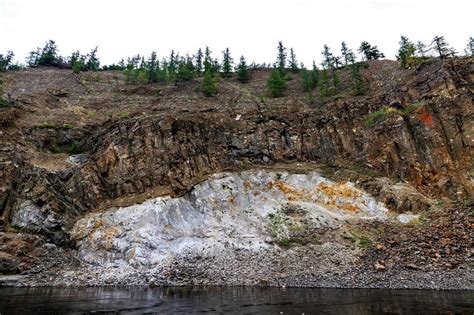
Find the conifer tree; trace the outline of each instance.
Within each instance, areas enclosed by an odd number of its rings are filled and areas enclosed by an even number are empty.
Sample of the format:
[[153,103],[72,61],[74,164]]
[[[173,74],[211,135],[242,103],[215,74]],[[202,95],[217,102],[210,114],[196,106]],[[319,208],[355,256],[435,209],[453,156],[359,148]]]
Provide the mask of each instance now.
[[201,48],[199,48],[195,56],[195,65],[196,73],[199,77],[200,76],[202,75],[203,67],[203,54]]
[[328,69],[333,67],[334,59],[333,55],[330,51],[330,48],[326,45],[324,45],[324,49],[322,53],[323,57],[323,63],[322,61],[323,68]]
[[377,46],[374,46],[370,45],[367,41],[363,41],[365,42],[362,42],[360,47],[358,50],[363,56],[365,60],[377,60],[381,58],[385,58],[385,55],[378,50]]
[[445,36],[435,36],[431,44],[432,49],[439,55],[440,59],[444,59],[450,56],[453,52],[449,45],[446,41],[444,37]]
[[58,63],[58,53],[56,44],[53,40],[49,40],[45,45],[46,46],[42,49],[41,54],[39,57],[38,64],[40,66],[56,66]]
[[155,51],[152,51],[147,63],[148,73],[148,83],[155,83],[157,82],[157,78],[158,68],[159,64],[157,59],[157,55]]
[[223,77],[227,78],[231,77],[232,73],[232,68],[233,60],[230,54],[229,48],[226,48],[223,52],[222,74]]
[[237,77],[240,82],[245,83],[249,81],[250,77],[249,71],[244,56],[241,56],[240,61],[236,69]]
[[354,95],[364,95],[366,91],[361,70],[361,66],[358,64],[353,64],[349,67],[351,67],[351,87]]
[[99,69],[100,63],[100,62],[96,55],[97,55],[98,46],[97,48],[97,46],[87,55],[88,59],[85,65],[85,66],[87,70],[97,71]]
[[426,59],[427,48],[425,44],[420,41],[417,41],[416,46],[416,52],[417,56],[418,56],[424,59],[425,57]]
[[271,93],[273,97],[279,97],[283,96],[283,94],[286,88],[286,81],[280,69],[276,68],[274,69],[273,69],[267,81],[267,87]]
[[204,63],[203,61],[204,68],[204,72],[209,71],[212,73],[213,71],[213,61],[211,55],[211,51],[207,45],[206,47],[204,57]]
[[348,48],[346,43],[343,41],[341,44],[341,52],[344,63],[344,65],[353,64],[355,61],[355,56],[352,50]]
[[285,72],[286,60],[287,55],[286,53],[286,49],[283,45],[282,41],[279,41],[278,46],[278,52],[277,57],[276,68],[279,70],[281,74],[284,74]]
[[185,59],[183,56],[178,63],[177,78],[178,80],[183,81],[188,81],[193,79],[194,75],[194,66],[192,60],[189,55]]
[[329,78],[328,69],[324,68],[323,69],[321,72],[321,75],[319,81],[318,80],[320,94],[322,98],[327,98],[325,97],[329,96]]
[[312,88],[315,88],[317,86],[319,79],[319,70],[314,60],[313,62],[311,74],[311,78]]
[[176,55],[173,49],[170,54],[169,60],[167,66],[167,70],[168,76],[170,80],[174,80],[176,79],[177,67],[178,55]]
[[415,55],[416,48],[414,44],[405,36],[401,35],[401,39],[399,43],[400,47],[398,51],[397,59],[401,61],[400,62],[402,68],[406,68]]
[[313,87],[314,87],[313,82],[310,71],[307,70],[303,63],[301,63],[300,70],[300,79],[303,90],[308,94],[308,99],[310,104],[314,104]]
[[202,87],[202,91],[205,95],[205,96],[209,97],[213,96],[217,94],[217,88],[214,76],[210,68],[204,72]]
[[[8,70],[14,57],[14,53],[11,51],[7,51],[6,55],[0,54],[0,72],[4,72]],[[1,93],[0,96],[1,98]]]
[[289,66],[292,72],[296,73],[299,70],[298,67],[295,53],[294,52],[293,48],[290,48],[290,55]]
[[310,91],[313,89],[313,84],[311,76],[309,71],[302,65],[301,64],[300,75],[300,79],[302,87],[305,92],[309,92]]

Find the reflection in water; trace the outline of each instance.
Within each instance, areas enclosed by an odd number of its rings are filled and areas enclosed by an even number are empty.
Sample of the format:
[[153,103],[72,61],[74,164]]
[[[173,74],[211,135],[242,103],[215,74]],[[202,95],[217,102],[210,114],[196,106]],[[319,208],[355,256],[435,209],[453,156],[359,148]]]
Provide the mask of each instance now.
[[292,288],[287,289],[242,287],[174,287],[162,288],[128,287],[100,287],[98,288],[0,288],[0,314],[81,314],[85,313],[116,314],[177,314],[203,313],[270,314],[418,314],[474,314],[474,292],[470,291],[393,290],[329,289],[314,289]]

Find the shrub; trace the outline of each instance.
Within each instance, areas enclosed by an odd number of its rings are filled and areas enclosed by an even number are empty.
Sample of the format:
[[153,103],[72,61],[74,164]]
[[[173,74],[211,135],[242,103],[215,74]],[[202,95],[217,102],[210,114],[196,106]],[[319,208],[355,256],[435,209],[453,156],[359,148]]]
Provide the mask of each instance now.
[[217,94],[217,89],[214,76],[210,70],[206,70],[204,74],[202,86],[202,91],[205,95],[205,96],[209,97],[213,96]]
[[286,85],[286,81],[281,72],[279,69],[273,69],[269,77],[267,82],[267,86],[271,93],[273,97],[279,97],[283,96],[283,94],[287,86]]

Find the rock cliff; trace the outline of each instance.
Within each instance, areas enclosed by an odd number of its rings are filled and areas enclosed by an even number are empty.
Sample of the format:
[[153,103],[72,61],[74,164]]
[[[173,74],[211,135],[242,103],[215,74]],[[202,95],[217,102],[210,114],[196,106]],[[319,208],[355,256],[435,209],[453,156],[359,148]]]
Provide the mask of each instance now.
[[[199,93],[197,81],[170,86],[132,86],[123,83],[120,73],[111,71],[74,75],[69,70],[37,69],[8,73],[3,76],[4,89],[14,105],[1,109],[0,192],[1,229],[8,233],[26,232],[68,250],[78,245],[77,219],[106,216],[111,208],[133,206],[157,197],[170,196],[178,205],[199,184],[205,182],[215,173],[262,169],[273,170],[280,168],[291,173],[310,174],[315,171],[337,182],[352,181],[358,188],[371,194],[394,214],[404,213],[425,215],[430,211],[443,205],[466,210],[474,196],[473,183],[474,109],[472,105],[474,68],[472,58],[443,60],[430,60],[413,69],[400,70],[396,61],[371,61],[363,74],[369,92],[364,96],[350,96],[346,71],[341,69],[341,94],[317,104],[309,104],[296,76],[291,82],[287,94],[281,98],[269,98],[265,92],[266,70],[254,70],[250,84],[241,84],[232,79],[219,81],[219,95],[207,99]],[[6,248],[5,265],[12,270],[21,270],[11,248]]]

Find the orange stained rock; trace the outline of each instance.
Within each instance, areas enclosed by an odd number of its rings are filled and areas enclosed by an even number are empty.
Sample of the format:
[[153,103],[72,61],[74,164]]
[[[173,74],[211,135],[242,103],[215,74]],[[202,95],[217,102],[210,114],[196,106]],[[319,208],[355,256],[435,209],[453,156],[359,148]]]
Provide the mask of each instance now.
[[276,181],[274,185],[283,192],[288,199],[288,200],[293,201],[304,199],[310,199],[311,197],[308,191],[302,190],[297,189],[281,181]]

